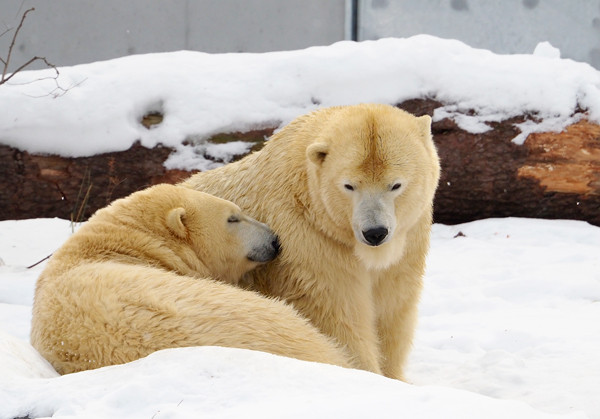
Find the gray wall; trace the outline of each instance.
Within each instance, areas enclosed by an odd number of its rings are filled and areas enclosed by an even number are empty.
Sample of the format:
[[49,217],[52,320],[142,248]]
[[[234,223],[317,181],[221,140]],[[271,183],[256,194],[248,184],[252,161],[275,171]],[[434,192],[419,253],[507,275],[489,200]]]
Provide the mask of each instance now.
[[[58,66],[91,62],[133,54],[170,51],[185,49],[209,52],[259,52],[298,49],[316,45],[327,45],[350,37],[350,6],[353,0],[0,0],[0,34],[4,29],[16,26],[23,11],[31,7],[37,8],[28,17],[17,41],[11,61],[11,70],[35,55],[43,56]],[[560,49],[563,57],[588,62],[600,69],[600,0],[359,0],[359,40],[374,39],[391,36],[406,37],[422,33],[461,40],[472,46],[489,49],[497,53],[531,53],[539,41],[549,41]],[[0,56],[5,57],[12,32],[0,37]],[[42,68],[40,64],[30,68]]]
[[[22,13],[31,7],[35,7],[35,11],[29,14],[21,31],[11,60],[12,68],[36,55],[44,56],[57,66],[78,64],[142,53],[172,51],[185,49],[209,52],[259,52],[296,49],[317,45],[326,45],[345,39],[346,0],[23,0],[0,0],[0,34],[8,27],[16,27]],[[5,57],[12,32],[0,38],[0,56]]]
[[532,53],[538,42],[547,41],[561,50],[561,57],[587,62],[600,69],[600,0],[384,0],[360,0],[360,23],[359,33],[360,39],[378,39],[384,37],[405,37],[421,33],[426,33],[440,37],[458,39],[474,47],[488,49],[498,53]]

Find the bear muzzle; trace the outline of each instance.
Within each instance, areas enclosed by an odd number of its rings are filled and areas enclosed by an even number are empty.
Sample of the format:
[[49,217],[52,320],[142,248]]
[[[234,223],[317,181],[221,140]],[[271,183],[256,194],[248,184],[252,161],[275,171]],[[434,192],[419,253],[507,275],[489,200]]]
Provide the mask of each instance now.
[[278,255],[280,251],[281,247],[279,240],[277,236],[273,234],[271,239],[264,245],[253,248],[247,257],[251,261],[255,262],[262,263],[268,262],[275,259]]

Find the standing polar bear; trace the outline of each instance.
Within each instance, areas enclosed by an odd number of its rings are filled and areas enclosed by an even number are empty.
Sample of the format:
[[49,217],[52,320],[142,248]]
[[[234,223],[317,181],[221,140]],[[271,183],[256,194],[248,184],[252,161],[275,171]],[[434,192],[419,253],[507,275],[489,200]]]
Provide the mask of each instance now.
[[98,211],[53,255],[37,282],[33,310],[31,341],[34,347],[62,374],[131,361],[161,349],[186,346],[212,345],[252,349],[306,360],[349,366],[350,360],[334,341],[321,333],[287,304],[234,286],[242,275],[262,263],[274,259],[279,251],[278,239],[268,227],[246,216],[232,203],[204,193],[173,185],[158,185],[116,201],[108,207]]
[[272,137],[262,150],[226,166],[194,175],[182,185],[204,191],[234,202],[250,215],[269,225],[280,237],[282,252],[277,260],[250,273],[250,284],[265,295],[281,298],[290,303],[324,333],[344,345],[355,359],[353,366],[403,380],[403,369],[413,337],[432,220],[432,203],[440,175],[439,159],[431,136],[429,116],[415,117],[393,106],[370,104],[323,109],[298,118]]

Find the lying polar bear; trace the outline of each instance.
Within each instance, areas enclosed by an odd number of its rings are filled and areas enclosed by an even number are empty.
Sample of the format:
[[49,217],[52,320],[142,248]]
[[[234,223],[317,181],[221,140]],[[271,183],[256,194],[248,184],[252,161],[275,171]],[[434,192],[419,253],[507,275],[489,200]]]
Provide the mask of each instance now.
[[116,201],[93,216],[53,255],[37,282],[33,310],[31,341],[33,346],[62,374],[132,361],[164,348],[209,345],[251,349],[311,361],[350,366],[351,361],[335,342],[321,333],[287,304],[234,286],[241,277],[252,268],[276,258],[279,250],[278,239],[268,227],[245,215],[231,202],[181,186],[157,185]]

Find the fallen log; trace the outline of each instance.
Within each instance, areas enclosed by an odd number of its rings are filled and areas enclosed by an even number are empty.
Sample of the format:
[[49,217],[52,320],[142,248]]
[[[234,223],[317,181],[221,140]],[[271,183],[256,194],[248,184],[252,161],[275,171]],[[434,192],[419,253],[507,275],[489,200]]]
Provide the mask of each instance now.
[[[530,134],[522,146],[511,141],[521,132],[514,124],[525,121],[525,116],[490,124],[491,130],[476,135],[463,130],[451,119],[443,119],[433,123],[432,130],[442,163],[442,175],[435,201],[435,221],[448,224],[461,223],[483,218],[507,216],[583,220],[600,226],[600,126],[581,119],[561,133]],[[79,221],[87,219],[95,210],[118,198],[153,184],[163,182],[174,183],[188,176],[192,172],[167,170],[162,165],[172,150],[164,147],[148,149],[136,144],[128,150],[82,158],[66,158],[58,156],[42,156],[0,145],[0,219],[20,219],[40,217],[57,217]],[[415,99],[403,103],[398,106],[416,115],[433,114],[434,110],[443,104],[430,99]],[[272,129],[256,132],[217,136],[214,141],[245,140],[254,142],[271,133]]]

